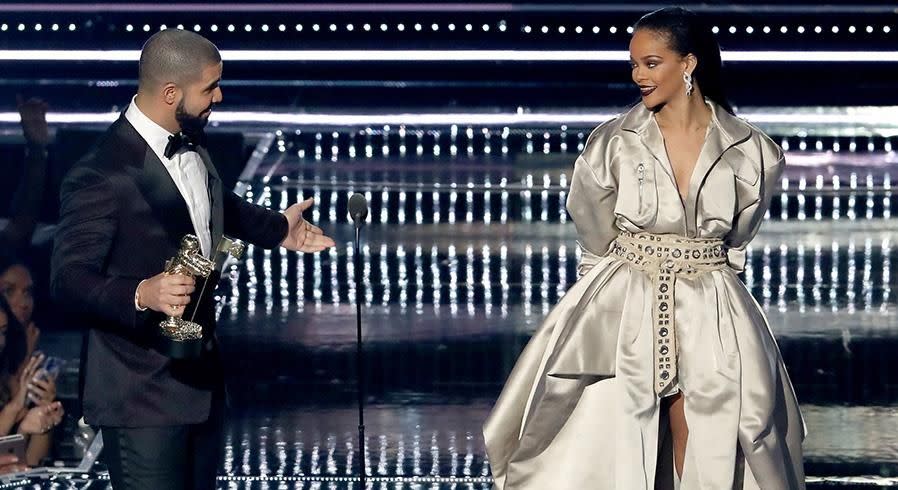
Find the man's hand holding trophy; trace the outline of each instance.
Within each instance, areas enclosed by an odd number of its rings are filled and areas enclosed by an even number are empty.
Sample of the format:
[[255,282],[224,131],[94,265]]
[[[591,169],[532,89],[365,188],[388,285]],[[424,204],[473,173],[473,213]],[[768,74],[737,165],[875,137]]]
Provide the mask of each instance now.
[[[218,279],[218,273],[229,255],[240,259],[246,246],[223,236],[212,260],[204,257],[197,236],[187,235],[182,238],[178,253],[167,261],[163,272],[141,283],[137,292],[137,306],[165,314],[167,318],[159,323],[160,333],[160,347],[163,353],[174,358],[189,358],[196,357],[201,353],[203,338],[203,326],[193,321],[196,312],[207,288],[214,288],[215,284],[209,284],[210,278]],[[201,291],[191,311],[187,308],[196,289],[197,280],[202,280]],[[188,319],[183,317],[189,310]]]
[[[182,239],[179,253],[166,263],[164,274],[173,275],[192,276],[194,282],[198,278],[208,279],[214,267],[214,261],[205,258],[202,253],[199,241],[194,235],[187,235]],[[182,314],[169,315],[167,319],[160,323],[162,335],[171,341],[184,342],[200,341],[203,335],[202,326],[189,320],[182,319],[183,310],[185,309],[181,308]],[[186,301],[190,301],[189,295]]]

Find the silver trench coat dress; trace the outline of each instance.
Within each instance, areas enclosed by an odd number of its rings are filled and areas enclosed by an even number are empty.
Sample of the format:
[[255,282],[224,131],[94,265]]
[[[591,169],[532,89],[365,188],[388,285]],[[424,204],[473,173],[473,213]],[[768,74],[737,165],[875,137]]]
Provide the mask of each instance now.
[[801,445],[805,435],[805,427],[790,380],[763,312],[737,276],[745,264],[744,250],[760,226],[785,162],[781,149],[761,132],[708,100],[713,116],[684,201],[679,195],[661,132],[652,114],[640,104],[623,115],[598,127],[590,136],[581,156],[576,160],[567,206],[577,228],[581,251],[580,276],[536,332],[518,360],[483,430],[496,490],[673,489],[672,449],[667,423],[660,414],[661,401],[653,389],[652,278],[608,252],[620,231],[723,239],[728,267],[677,281],[674,311],[678,351],[678,390],[683,393],[689,435],[680,490],[764,489],[805,489]]

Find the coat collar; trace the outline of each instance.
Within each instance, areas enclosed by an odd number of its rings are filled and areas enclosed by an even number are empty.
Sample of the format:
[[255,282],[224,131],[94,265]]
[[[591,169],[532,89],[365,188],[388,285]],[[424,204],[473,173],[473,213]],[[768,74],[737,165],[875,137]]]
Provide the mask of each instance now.
[[[695,217],[698,195],[707,175],[727,150],[750,139],[752,132],[751,126],[731,114],[714,102],[707,99],[705,101],[711,110],[711,118],[706,139],[694,168],[688,187],[688,193],[684,203],[687,233],[695,233]],[[638,104],[623,116],[621,122],[621,130],[637,134],[642,143],[658,161],[663,163],[662,167],[676,188],[674,174],[668,158],[663,136],[652,112],[642,104]]]
[[[747,140],[751,135],[751,127],[745,122],[731,114],[714,102],[706,98],[706,103],[712,111],[711,122],[703,156],[712,161],[718,160],[722,153],[731,147]],[[655,155],[666,155],[663,138],[651,111],[642,104],[638,104],[626,113],[621,120],[621,130],[637,133]]]

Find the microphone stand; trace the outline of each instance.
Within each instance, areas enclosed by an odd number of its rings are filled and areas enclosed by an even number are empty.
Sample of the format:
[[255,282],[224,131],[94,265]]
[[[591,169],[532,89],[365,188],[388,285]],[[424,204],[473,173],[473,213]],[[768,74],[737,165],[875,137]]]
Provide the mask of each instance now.
[[356,288],[355,300],[356,304],[357,328],[357,351],[356,356],[358,409],[359,427],[359,450],[360,490],[366,490],[366,466],[365,455],[366,443],[364,417],[364,396],[365,380],[363,366],[363,346],[361,316],[361,299],[363,292],[362,258],[360,248],[360,233],[364,218],[359,215],[354,215],[355,231],[354,273]]

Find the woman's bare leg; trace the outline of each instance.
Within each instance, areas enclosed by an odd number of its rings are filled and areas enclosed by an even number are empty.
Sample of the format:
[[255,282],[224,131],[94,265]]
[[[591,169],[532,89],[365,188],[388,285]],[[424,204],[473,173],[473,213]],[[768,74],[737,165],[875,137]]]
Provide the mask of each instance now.
[[681,392],[668,398],[669,410],[669,418],[674,451],[674,463],[678,477],[682,479],[685,452],[688,438],[688,428],[684,410],[684,402]]

